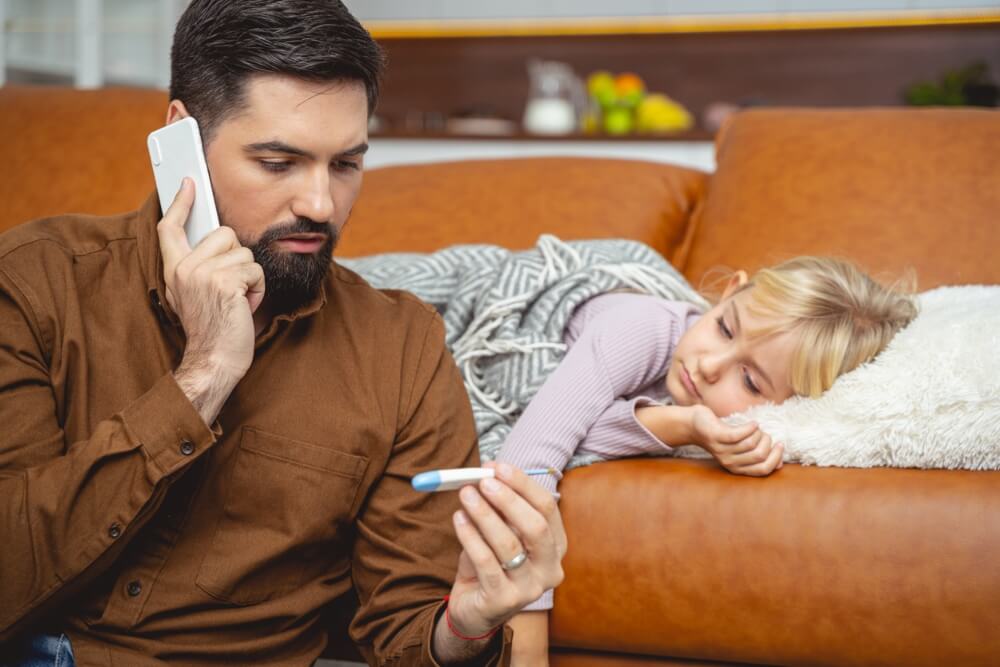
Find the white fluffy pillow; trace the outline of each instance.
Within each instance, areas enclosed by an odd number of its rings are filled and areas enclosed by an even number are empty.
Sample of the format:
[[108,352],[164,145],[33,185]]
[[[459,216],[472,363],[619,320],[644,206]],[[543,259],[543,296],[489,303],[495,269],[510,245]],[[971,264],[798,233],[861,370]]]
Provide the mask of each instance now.
[[[785,443],[785,461],[821,466],[872,467],[876,466],[983,470],[1000,468],[1000,286],[943,287],[920,295],[920,314],[872,361],[839,378],[830,390],[817,399],[792,398],[781,405],[763,405],[731,418],[735,423],[753,419],[777,441]],[[699,456],[699,448],[685,447],[677,451],[680,456]]]

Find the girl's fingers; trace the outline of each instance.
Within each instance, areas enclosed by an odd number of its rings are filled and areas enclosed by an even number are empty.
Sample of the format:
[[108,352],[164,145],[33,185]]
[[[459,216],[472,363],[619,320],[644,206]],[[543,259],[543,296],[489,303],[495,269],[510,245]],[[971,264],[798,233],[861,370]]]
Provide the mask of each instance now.
[[779,443],[771,449],[769,454],[763,462],[758,463],[744,467],[740,470],[740,474],[755,476],[765,476],[770,474],[776,470],[781,462],[784,449],[783,444]]
[[739,467],[743,467],[758,464],[766,460],[772,451],[773,443],[769,435],[761,433],[759,438],[755,438],[755,444],[751,447],[743,449],[741,452],[735,454],[730,460],[733,465]]
[[753,452],[760,444],[765,435],[761,430],[756,430],[749,436],[733,444],[725,446],[728,454],[738,456]]
[[755,432],[759,432],[757,423],[752,422],[736,426],[728,426],[720,421],[718,429],[716,430],[715,439],[720,442],[730,444],[738,443],[753,435]]

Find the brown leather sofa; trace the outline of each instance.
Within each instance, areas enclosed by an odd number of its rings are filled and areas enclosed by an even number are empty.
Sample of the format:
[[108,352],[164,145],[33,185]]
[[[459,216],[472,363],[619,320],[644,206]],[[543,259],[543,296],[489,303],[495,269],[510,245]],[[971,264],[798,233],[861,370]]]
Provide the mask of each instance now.
[[[646,459],[599,464],[571,472],[562,483],[562,509],[571,544],[550,625],[554,665],[844,665],[969,666],[1000,665],[1000,472],[826,469],[789,465],[765,480],[732,476],[706,462]],[[491,161],[396,167],[370,171],[339,252],[350,255],[396,250],[429,251],[452,243],[489,242],[516,248],[531,246],[541,231],[567,238],[626,237],[645,241],[669,257],[696,285],[711,267],[755,268],[795,254],[817,253],[849,256],[876,273],[916,268],[921,289],[949,283],[1000,283],[1000,113],[994,111],[816,110],[774,109],[742,113],[717,137],[718,169],[713,175],[659,164],[575,158]],[[143,135],[163,122],[164,94],[130,89],[87,92],[9,88],[0,90],[0,128],[8,143],[0,186],[0,229],[43,214],[72,211],[111,213],[135,208],[152,189]]]

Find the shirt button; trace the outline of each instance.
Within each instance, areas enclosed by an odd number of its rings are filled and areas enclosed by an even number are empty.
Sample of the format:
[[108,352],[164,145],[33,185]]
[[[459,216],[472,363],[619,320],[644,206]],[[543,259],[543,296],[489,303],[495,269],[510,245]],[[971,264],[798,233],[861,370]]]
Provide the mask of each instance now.
[[183,455],[188,456],[192,455],[195,451],[195,445],[188,440],[182,440],[180,447],[180,451]]
[[127,594],[131,597],[135,597],[140,595],[142,591],[142,587],[141,582],[137,580],[133,580],[127,584],[126,589]]
[[108,530],[109,536],[113,539],[117,539],[121,534],[121,529],[118,523],[112,523]]

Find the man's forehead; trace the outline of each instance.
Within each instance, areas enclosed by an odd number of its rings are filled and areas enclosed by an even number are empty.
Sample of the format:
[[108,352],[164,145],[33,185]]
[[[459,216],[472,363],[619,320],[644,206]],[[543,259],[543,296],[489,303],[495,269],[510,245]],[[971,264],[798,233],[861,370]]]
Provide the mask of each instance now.
[[363,97],[367,103],[365,87],[361,81],[345,79],[329,81],[315,81],[279,74],[259,73],[250,76],[245,85],[246,101],[259,106],[286,106],[298,108],[311,103],[321,104],[331,102],[354,102],[357,96]]

